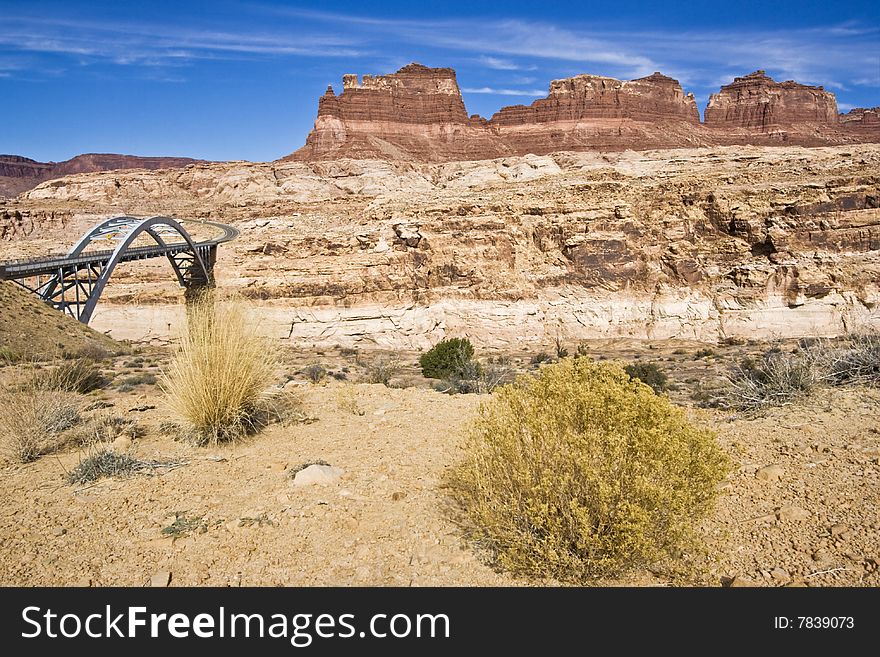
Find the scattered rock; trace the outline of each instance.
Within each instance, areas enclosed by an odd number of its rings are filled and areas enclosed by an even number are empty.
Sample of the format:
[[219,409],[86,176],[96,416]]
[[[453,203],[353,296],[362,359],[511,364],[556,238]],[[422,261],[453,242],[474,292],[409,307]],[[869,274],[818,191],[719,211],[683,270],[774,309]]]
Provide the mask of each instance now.
[[399,501],[405,498],[406,496],[406,492],[400,491],[396,492],[394,492],[391,497],[393,501]]
[[753,587],[759,586],[759,584],[750,579],[740,575],[737,575],[732,578],[728,580],[726,586],[730,588]]
[[335,484],[345,472],[342,469],[328,465],[323,465],[313,464],[297,472],[294,478],[293,484],[297,486],[318,485],[326,485]]
[[755,476],[757,479],[765,481],[772,482],[780,480],[784,474],[784,468],[776,464],[772,464],[761,468],[756,471]]
[[848,527],[844,524],[840,523],[836,523],[830,527],[830,532],[831,536],[840,536],[848,531]]
[[169,586],[173,574],[169,571],[160,571],[153,575],[150,579],[150,587],[165,587]]
[[788,521],[797,522],[807,520],[811,516],[810,512],[795,505],[784,505],[776,510],[776,516],[779,521]]
[[56,527],[52,532],[53,537],[58,537],[62,536],[67,533],[67,532],[66,528],[62,527]]
[[778,582],[782,584],[786,584],[791,581],[791,577],[789,573],[784,569],[780,567],[775,567],[770,573],[771,577]]

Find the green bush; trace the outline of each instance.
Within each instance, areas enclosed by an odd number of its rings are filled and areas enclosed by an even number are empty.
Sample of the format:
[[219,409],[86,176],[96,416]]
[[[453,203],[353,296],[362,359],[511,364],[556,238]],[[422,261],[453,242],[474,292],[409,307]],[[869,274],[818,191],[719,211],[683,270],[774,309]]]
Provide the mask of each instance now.
[[496,564],[517,574],[584,583],[595,577],[616,575],[629,568],[655,563],[687,547],[694,538],[693,524],[711,511],[718,486],[729,469],[727,457],[718,446],[712,431],[692,426],[681,409],[629,377],[619,365],[581,358],[564,360],[498,389],[482,408],[468,435],[465,460],[454,470],[448,483],[463,512],[463,523],[470,537],[489,550]]
[[421,357],[419,362],[424,376],[428,378],[445,379],[458,374],[472,361],[474,354],[474,347],[467,338],[450,338],[439,342]]
[[624,369],[627,374],[633,379],[639,380],[649,386],[658,394],[665,392],[668,388],[668,376],[654,363],[646,362],[630,363]]

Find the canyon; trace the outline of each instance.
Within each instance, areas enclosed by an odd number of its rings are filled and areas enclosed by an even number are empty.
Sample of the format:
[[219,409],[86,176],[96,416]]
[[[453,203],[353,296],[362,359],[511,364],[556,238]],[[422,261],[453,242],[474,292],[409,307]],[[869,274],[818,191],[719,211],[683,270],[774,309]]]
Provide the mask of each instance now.
[[[467,114],[453,70],[411,64],[385,77],[346,75],[339,96],[330,87],[320,99],[317,121],[303,148],[275,163],[127,161],[133,167],[73,174],[43,182],[0,203],[0,239],[5,260],[62,251],[95,222],[115,214],[162,214],[234,224],[242,237],[221,248],[216,272],[221,289],[250,299],[259,309],[263,332],[307,348],[336,345],[422,350],[447,335],[467,335],[481,347],[539,349],[557,340],[731,340],[832,335],[880,327],[880,127],[876,108],[839,113],[834,95],[819,87],[774,81],[761,71],[738,78],[711,97],[702,123],[695,100],[676,80],[657,73],[631,82],[587,74],[552,82],[547,99],[502,109],[489,119]],[[165,341],[183,320],[182,294],[164,262],[146,261],[119,268],[103,296],[92,325],[116,338]]]
[[[334,345],[423,349],[447,335],[467,335],[484,348],[539,348],[556,339],[685,339],[706,341],[842,334],[880,325],[880,145],[855,144],[817,147],[721,146],[636,152],[568,152],[443,163],[341,159],[337,161],[203,164],[157,171],[136,170],[83,174],[47,182],[0,206],[0,236],[7,259],[57,251],[99,219],[114,214],[171,214],[185,218],[218,220],[241,228],[241,238],[220,248],[217,266],[218,286],[256,303],[265,333],[308,348]],[[183,318],[182,296],[165,262],[146,261],[119,268],[103,296],[92,325],[118,338],[166,340]]]

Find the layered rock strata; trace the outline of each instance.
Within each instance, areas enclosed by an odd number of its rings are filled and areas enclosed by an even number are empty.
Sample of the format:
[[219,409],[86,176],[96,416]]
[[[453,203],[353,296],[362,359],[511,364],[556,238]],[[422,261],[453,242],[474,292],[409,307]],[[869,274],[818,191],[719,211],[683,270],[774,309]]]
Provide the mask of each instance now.
[[846,115],[838,115],[835,95],[823,89],[790,81],[778,83],[761,71],[737,78],[711,97],[705,116],[705,123],[701,123],[695,99],[676,80],[658,73],[629,82],[590,74],[552,81],[547,97],[531,104],[505,107],[487,120],[475,115],[468,116],[452,69],[410,64],[396,73],[383,76],[344,76],[342,93],[337,96],[331,86],[319,101],[318,117],[304,147],[287,158],[302,161],[332,160],[342,157],[412,160],[423,162],[480,159],[510,155],[545,154],[562,150],[637,150],[729,144],[814,145],[880,141],[876,110],[856,109]]

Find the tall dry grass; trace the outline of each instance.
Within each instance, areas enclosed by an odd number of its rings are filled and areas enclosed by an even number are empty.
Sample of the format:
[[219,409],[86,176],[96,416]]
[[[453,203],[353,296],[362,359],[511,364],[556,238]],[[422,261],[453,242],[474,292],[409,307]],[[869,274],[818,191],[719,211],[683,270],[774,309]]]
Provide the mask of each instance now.
[[79,422],[81,406],[77,395],[64,392],[42,390],[32,383],[14,390],[0,392],[0,451],[10,460],[21,463],[27,463],[35,460],[42,455],[58,448],[63,441],[62,434]]
[[195,441],[201,444],[235,439],[255,429],[269,411],[270,399],[267,390],[273,381],[278,363],[277,348],[256,333],[256,324],[241,301],[218,301],[209,294],[195,300],[188,312],[187,328],[168,367],[160,379],[160,386],[164,393],[169,407],[176,414]]

